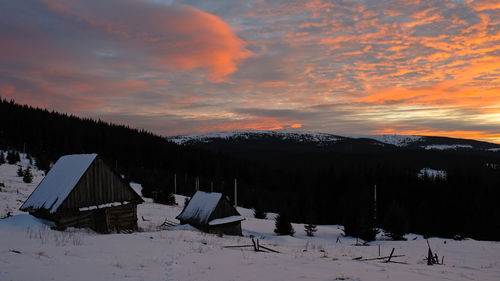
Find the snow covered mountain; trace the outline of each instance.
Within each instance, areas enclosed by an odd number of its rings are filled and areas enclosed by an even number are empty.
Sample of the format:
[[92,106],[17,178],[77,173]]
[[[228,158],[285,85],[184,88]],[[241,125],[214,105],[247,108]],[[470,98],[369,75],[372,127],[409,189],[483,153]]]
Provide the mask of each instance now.
[[283,140],[292,140],[302,142],[314,142],[318,143],[331,142],[335,142],[341,139],[347,139],[345,137],[324,133],[306,132],[302,131],[280,130],[243,130],[239,131],[233,131],[193,135],[185,135],[170,137],[166,138],[178,144],[183,144],[187,145],[197,143],[207,143],[219,140],[228,140],[233,139],[246,140],[264,138],[275,138]]
[[385,147],[400,148],[422,149],[427,150],[450,150],[465,149],[480,150],[494,152],[500,151],[500,145],[496,144],[473,140],[442,137],[407,135],[353,135],[343,136],[325,133],[287,130],[241,130],[206,134],[192,135],[186,135],[167,137],[168,140],[181,145],[202,146],[228,142],[235,143],[268,142],[273,139],[276,142],[308,145],[312,145],[317,147],[356,146],[362,150]]

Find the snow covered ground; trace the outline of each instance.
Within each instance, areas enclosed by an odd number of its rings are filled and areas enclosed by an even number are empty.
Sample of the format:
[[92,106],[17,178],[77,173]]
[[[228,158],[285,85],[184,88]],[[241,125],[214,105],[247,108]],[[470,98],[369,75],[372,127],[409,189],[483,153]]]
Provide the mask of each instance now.
[[446,179],[447,177],[447,172],[443,170],[437,170],[429,168],[422,168],[417,175],[418,177],[422,179],[422,178],[427,177],[433,179]]
[[455,150],[461,148],[467,148],[471,149],[474,148],[470,145],[455,144],[451,145],[440,145],[434,144],[436,145],[428,145],[424,147],[426,150]]
[[359,138],[366,138],[373,139],[386,144],[391,144],[399,147],[403,147],[408,145],[414,142],[422,141],[424,138],[423,136],[409,135],[353,135],[350,137]]
[[[427,266],[424,260],[427,250],[427,242],[420,235],[407,234],[408,241],[387,241],[381,236],[369,246],[354,246],[356,239],[342,236],[341,226],[319,226],[315,237],[306,237],[303,224],[293,224],[296,236],[274,236],[274,221],[255,219],[251,210],[239,208],[241,215],[247,218],[242,223],[244,237],[227,236],[219,237],[215,235],[201,233],[190,227],[177,226],[169,229],[158,228],[166,219],[176,222],[175,217],[182,211],[184,196],[176,196],[179,206],[167,206],[153,203],[148,199],[138,207],[139,226],[142,232],[130,234],[115,234],[101,235],[85,229],[70,229],[63,232],[51,230],[44,222],[17,210],[42,178],[42,174],[34,169],[35,179],[32,184],[26,184],[16,175],[17,165],[0,165],[0,182],[6,183],[0,194],[0,217],[4,216],[8,211],[15,216],[0,220],[0,280],[205,280],[455,280],[500,280],[500,243],[467,239],[463,241],[435,238],[429,239],[431,247],[440,257],[444,256],[444,265]],[[224,248],[224,246],[250,244],[252,234],[260,243],[281,253],[267,253],[255,252],[250,248]],[[405,255],[393,259],[407,264],[352,260],[357,257],[370,258],[378,257],[379,245],[382,256],[387,256],[394,247],[396,255]],[[140,185],[135,184],[133,188],[140,189]],[[24,159],[22,165],[28,165]]]

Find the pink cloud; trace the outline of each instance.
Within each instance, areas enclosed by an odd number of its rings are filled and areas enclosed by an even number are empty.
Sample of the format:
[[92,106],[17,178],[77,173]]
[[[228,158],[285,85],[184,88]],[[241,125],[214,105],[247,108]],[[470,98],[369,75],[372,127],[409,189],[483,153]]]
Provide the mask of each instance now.
[[123,49],[119,47],[116,51],[144,58],[156,68],[181,69],[187,70],[199,68],[208,70],[209,79],[214,82],[224,81],[227,76],[237,71],[238,65],[252,54],[249,50],[245,49],[246,43],[235,35],[227,23],[216,16],[188,6],[159,4],[146,1],[116,0],[101,1],[98,6],[85,1],[70,1],[44,0],[43,2],[54,12],[76,22],[86,24],[92,31],[98,33],[99,40],[115,42],[111,46],[123,45]]

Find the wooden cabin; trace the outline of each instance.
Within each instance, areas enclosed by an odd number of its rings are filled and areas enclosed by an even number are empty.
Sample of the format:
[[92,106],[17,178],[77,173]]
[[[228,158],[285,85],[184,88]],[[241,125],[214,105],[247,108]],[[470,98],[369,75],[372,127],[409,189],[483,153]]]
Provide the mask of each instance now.
[[241,222],[244,219],[231,204],[228,199],[223,197],[221,193],[197,191],[183,210],[176,218],[183,224],[189,224],[203,231],[211,233],[234,235],[242,235]]
[[96,154],[63,155],[55,164],[46,176],[20,208],[23,211],[27,211],[34,216],[55,222],[56,228],[62,230],[68,227],[88,227],[100,233],[108,233],[113,231],[122,232],[128,232],[137,230],[137,205],[143,202],[142,198],[119,176],[112,171]]

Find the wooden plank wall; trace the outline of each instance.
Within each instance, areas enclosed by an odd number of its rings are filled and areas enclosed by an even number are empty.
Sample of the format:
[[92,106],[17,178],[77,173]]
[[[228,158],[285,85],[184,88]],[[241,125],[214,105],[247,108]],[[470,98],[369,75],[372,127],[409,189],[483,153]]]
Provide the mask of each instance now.
[[236,235],[242,236],[241,223],[241,221],[237,221],[239,222],[236,222],[225,224],[214,226],[210,226],[208,230],[209,233],[217,234]]
[[237,211],[231,204],[230,202],[223,198],[222,197],[219,201],[219,202],[207,221],[210,221],[214,219],[227,217],[229,216],[240,215]]
[[77,209],[82,207],[95,206],[115,202],[122,202],[126,201],[130,202],[140,200],[130,187],[121,180],[101,159],[97,158],[82,177],[77,185],[71,192],[61,206],[59,210],[72,209]]
[[[129,203],[129,204],[106,208],[107,224],[107,230],[103,233],[114,232],[114,231],[118,232],[126,230],[136,231],[138,229],[137,224],[137,204],[133,203]],[[60,214],[55,218],[56,224],[56,228],[62,230],[68,227],[75,227],[80,228],[87,227],[99,231],[95,228],[96,224],[96,215],[97,210],[88,210],[90,211],[68,212]]]

